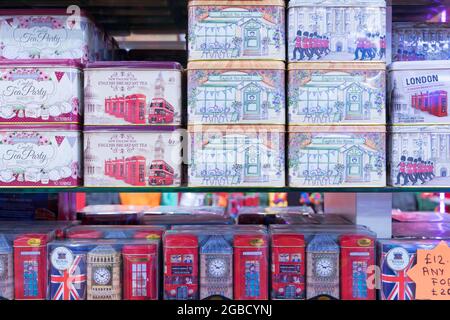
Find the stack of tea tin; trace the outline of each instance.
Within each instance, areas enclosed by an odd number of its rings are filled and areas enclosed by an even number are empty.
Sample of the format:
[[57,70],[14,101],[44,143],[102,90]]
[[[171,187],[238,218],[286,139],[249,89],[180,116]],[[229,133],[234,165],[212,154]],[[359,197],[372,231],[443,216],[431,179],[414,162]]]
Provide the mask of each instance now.
[[189,2],[189,23],[188,40],[189,44],[188,85],[188,117],[189,147],[188,186],[207,186],[230,187],[234,186],[277,187],[285,187],[285,144],[284,140],[285,122],[285,8],[284,0],[239,1],[214,1],[197,0]]
[[181,182],[181,137],[178,129],[181,124],[181,65],[173,62],[148,62],[116,61],[114,62],[95,62],[87,65],[84,76],[85,119],[84,134],[84,185],[91,187],[112,187],[179,186]]
[[386,151],[385,137],[386,125],[385,91],[386,25],[386,5],[384,0],[306,0],[290,0],[288,11],[288,53],[289,57],[288,74],[289,176],[289,186],[296,187],[308,186],[325,187],[382,187],[386,185],[385,155]]

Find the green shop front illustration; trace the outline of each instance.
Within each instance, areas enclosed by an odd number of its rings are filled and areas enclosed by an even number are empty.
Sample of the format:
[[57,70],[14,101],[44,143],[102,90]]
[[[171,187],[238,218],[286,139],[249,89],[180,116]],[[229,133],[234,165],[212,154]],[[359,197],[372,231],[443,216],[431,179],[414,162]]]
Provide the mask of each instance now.
[[365,123],[369,122],[376,123],[385,123],[385,99],[382,85],[377,86],[384,78],[378,73],[374,78],[368,79],[364,75],[341,72],[330,72],[328,73],[317,73],[310,75],[306,73],[296,74],[294,73],[293,77],[300,77],[300,79],[290,79],[291,85],[291,89],[289,93],[289,116],[290,122],[299,124],[304,123]]
[[206,81],[197,85],[190,84],[189,101],[189,121],[199,123],[230,123],[264,121],[279,119],[280,123],[284,123],[284,114],[281,109],[284,98],[284,94],[282,86],[278,88],[272,79],[257,73],[250,74],[245,72],[235,71],[220,73],[208,74]]
[[284,59],[285,52],[284,45],[284,27],[283,8],[276,9],[269,13],[262,10],[251,10],[247,8],[199,7],[197,8],[192,8],[188,38],[189,38],[190,48],[189,54],[191,59],[227,59],[240,58],[265,57],[275,59]]
[[259,186],[257,185],[273,186],[284,185],[284,151],[283,135],[280,133],[266,133],[258,136],[257,134],[237,134],[233,133],[225,134],[220,133],[207,135],[200,132],[192,134],[191,156],[189,168],[189,185],[210,186],[233,186],[237,185],[246,186]]
[[290,186],[303,185],[328,186],[333,185],[363,185],[382,181],[385,174],[384,167],[384,153],[366,138],[360,135],[353,136],[349,135],[337,135],[318,134],[313,136],[305,134],[298,134],[290,144],[291,148],[289,161],[290,175]]

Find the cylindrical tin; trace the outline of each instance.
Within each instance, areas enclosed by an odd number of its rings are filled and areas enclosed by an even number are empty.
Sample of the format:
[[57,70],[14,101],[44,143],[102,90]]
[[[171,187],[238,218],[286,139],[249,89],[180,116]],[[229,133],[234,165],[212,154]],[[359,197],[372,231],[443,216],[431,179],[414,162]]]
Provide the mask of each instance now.
[[288,14],[288,56],[290,62],[315,60],[328,61],[351,61],[355,60],[366,61],[378,60],[385,61],[386,57],[386,2],[382,0],[351,0],[347,1],[321,0],[290,0]]
[[386,82],[386,65],[382,62],[366,62],[362,63],[346,62],[305,62],[303,63],[290,63],[288,67],[288,105],[289,117],[288,124],[293,125],[386,125],[386,105],[385,100]]
[[81,185],[81,148],[80,133],[77,125],[46,125],[37,127],[21,126],[5,126],[0,129],[0,152],[2,160],[0,163],[0,186],[5,187],[31,187],[35,186],[44,187],[75,187]]
[[389,185],[399,187],[448,187],[450,183],[450,125],[443,126],[395,126],[390,128],[389,156],[390,174]]
[[253,60],[257,59],[266,60],[285,60],[285,6],[283,0],[264,0],[236,1],[220,0],[216,1],[202,0],[195,0],[188,3],[189,16],[188,39],[189,60]]
[[35,124],[50,123],[54,124],[63,123],[81,123],[82,105],[81,66],[70,60],[18,60],[6,61],[2,60],[0,64],[0,115],[0,124]]
[[278,125],[265,125],[261,126],[251,125],[235,125],[221,126],[207,125],[205,126],[192,126],[188,128],[189,133],[188,180],[188,186],[206,186],[229,187],[238,186],[269,187],[285,187],[285,181],[284,126]]
[[386,187],[386,130],[385,126],[289,126],[289,155],[288,159],[289,177],[289,186],[294,187],[314,186],[319,187]]
[[285,64],[280,61],[216,61],[212,62],[192,62],[188,64],[188,124],[285,124]]
[[180,125],[181,115],[182,86],[181,81],[181,65],[174,62],[148,62],[126,61],[117,61],[113,62],[97,62],[88,64],[84,72],[85,125],[114,125],[118,126],[131,125]]
[[411,62],[395,62],[389,66],[389,88],[390,124],[401,124],[424,125],[433,124],[446,125],[450,124],[450,118],[448,112],[448,97],[450,90],[450,61],[415,61]]
[[84,186],[96,187],[105,186],[111,187],[118,186],[132,186],[136,187],[155,186],[179,186],[181,182],[181,137],[179,132],[175,131],[173,127],[163,126],[150,128],[136,127],[116,127],[107,126],[103,127],[85,127],[84,136]]

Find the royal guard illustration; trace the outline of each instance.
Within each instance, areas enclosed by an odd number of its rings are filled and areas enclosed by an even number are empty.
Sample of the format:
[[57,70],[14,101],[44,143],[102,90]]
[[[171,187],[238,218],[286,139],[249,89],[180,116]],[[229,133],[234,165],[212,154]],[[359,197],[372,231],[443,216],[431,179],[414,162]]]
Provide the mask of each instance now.
[[198,269],[198,241],[197,236],[190,234],[166,234],[164,238],[164,300],[198,300],[199,296],[198,281],[199,270]]
[[47,296],[48,269],[47,266],[47,244],[50,239],[49,235],[45,234],[24,234],[17,237],[14,241],[14,270],[15,300],[45,300]]
[[6,237],[0,234],[0,299],[5,299],[10,300],[14,299],[14,290],[13,267],[13,249],[11,245]]
[[368,284],[368,279],[371,275],[369,271],[375,264],[375,238],[365,235],[354,235],[341,235],[339,239],[340,247],[340,281],[341,285],[340,296],[341,300],[375,300],[376,296],[375,283],[371,288]]
[[122,250],[123,262],[123,300],[158,300],[158,278],[157,274],[158,266],[158,248],[157,244],[137,245],[128,244],[123,246]]
[[268,300],[268,255],[267,240],[264,235],[238,234],[234,236],[234,300]]
[[272,235],[272,299],[305,299],[305,243],[304,236],[299,234],[286,234],[280,233]]
[[50,245],[49,248],[50,253],[49,257],[50,267],[49,282],[50,300],[86,300],[87,276],[87,268],[86,251],[83,246],[76,246],[69,248],[65,246],[55,245]]
[[96,247],[87,253],[87,300],[120,300],[122,291],[121,282],[121,254],[115,250],[111,245],[102,245]]
[[219,296],[230,299],[233,299],[233,249],[230,243],[221,235],[210,235],[200,247],[200,299],[205,299],[214,296]]
[[307,266],[306,270],[307,274],[306,283],[306,289],[307,299],[310,299],[322,296],[326,296],[338,299],[340,298],[339,265],[339,247],[332,237],[326,234],[316,234],[308,244],[306,250],[306,256]]
[[174,170],[165,160],[165,146],[162,135],[159,136],[155,144],[154,153],[155,160],[152,161],[150,165],[148,181],[149,185],[172,185],[174,182]]

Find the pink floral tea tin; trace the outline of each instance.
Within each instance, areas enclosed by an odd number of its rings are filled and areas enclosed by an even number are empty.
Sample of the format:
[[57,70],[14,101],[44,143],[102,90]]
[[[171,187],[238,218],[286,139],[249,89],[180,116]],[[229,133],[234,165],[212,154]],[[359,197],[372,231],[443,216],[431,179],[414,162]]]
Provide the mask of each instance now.
[[81,143],[79,127],[75,125],[43,125],[34,127],[24,126],[1,126],[0,131],[0,187],[75,187],[81,185]]
[[10,61],[0,60],[0,123],[9,124],[76,123],[81,123],[82,106],[81,66],[71,60],[22,60]]
[[114,62],[96,62],[88,65],[84,72],[84,80],[85,124],[101,126],[116,125],[137,125],[141,126],[150,125],[179,125],[181,121],[182,88],[181,65],[175,62],[149,62],[127,61],[118,61]]

